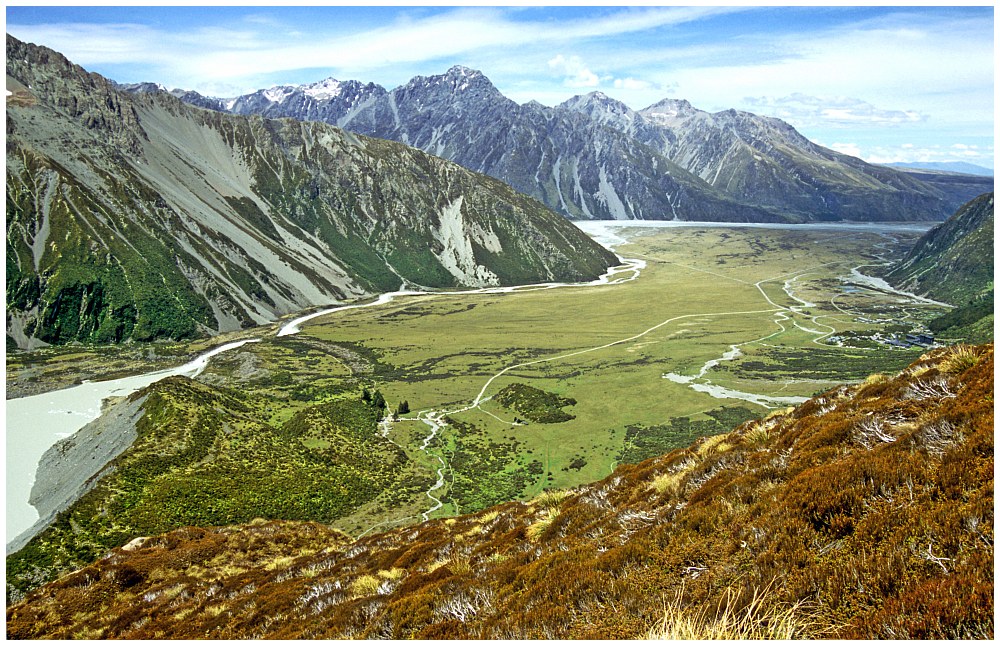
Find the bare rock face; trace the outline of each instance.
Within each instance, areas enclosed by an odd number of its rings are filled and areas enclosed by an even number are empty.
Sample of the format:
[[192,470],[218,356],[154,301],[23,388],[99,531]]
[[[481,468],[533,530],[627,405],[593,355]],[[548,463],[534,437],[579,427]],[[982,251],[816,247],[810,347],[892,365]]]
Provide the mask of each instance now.
[[324,121],[358,133],[399,141],[497,178],[573,219],[670,219],[728,221],[875,221],[944,219],[962,203],[984,190],[980,186],[948,187],[923,181],[914,175],[871,164],[816,145],[782,121],[733,110],[713,114],[696,109],[688,101],[668,98],[638,112],[598,92],[575,97],[552,109],[531,101],[521,106],[502,95],[481,72],[458,66],[441,75],[415,78],[390,92],[374,84],[330,79],[312,85],[275,87],[224,102],[232,113]]
[[[107,342],[189,337],[261,324],[306,307],[407,286],[437,288],[519,284],[523,282],[591,280],[618,260],[557,214],[500,182],[402,144],[359,136],[323,123],[236,116],[189,106],[171,94],[147,83],[126,90],[73,64],[55,52],[7,38],[7,127],[8,337],[20,347],[76,341]],[[459,227],[449,233],[463,255],[458,261],[448,256],[440,231],[445,220]]]

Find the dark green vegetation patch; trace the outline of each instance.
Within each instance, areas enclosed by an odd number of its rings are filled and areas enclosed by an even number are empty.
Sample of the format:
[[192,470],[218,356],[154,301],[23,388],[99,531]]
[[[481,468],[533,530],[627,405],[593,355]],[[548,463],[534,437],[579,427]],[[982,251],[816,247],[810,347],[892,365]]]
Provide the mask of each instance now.
[[535,484],[540,475],[540,469],[524,463],[527,459],[518,457],[522,452],[522,444],[515,439],[506,441],[493,437],[473,424],[467,424],[449,418],[449,423],[456,431],[454,448],[447,456],[451,471],[452,484],[447,502],[452,502],[460,513],[468,513],[521,497],[527,486]]
[[209,526],[248,522],[258,517],[329,522],[348,514],[385,491],[407,485],[408,459],[403,450],[382,437],[376,430],[381,411],[355,394],[303,407],[282,424],[266,423],[266,400],[238,390],[212,387],[183,377],[171,377],[141,392],[148,394],[135,443],[113,463],[114,469],[94,488],[23,549],[7,559],[8,598],[20,596],[21,591],[99,558],[103,553],[138,536],[149,536],[187,525]]
[[730,372],[739,378],[778,381],[784,378],[809,379],[820,381],[835,381],[839,379],[858,382],[874,372],[891,372],[900,370],[920,356],[924,350],[918,347],[907,349],[890,349],[879,347],[870,349],[834,348],[819,348],[804,350],[789,348],[760,348],[747,351],[745,356],[735,361],[722,364],[716,369]]
[[520,383],[516,383],[508,386],[499,391],[494,397],[495,401],[508,408],[512,408],[532,422],[543,423],[557,423],[572,420],[574,416],[562,410],[563,407],[576,405],[576,400],[567,398]]
[[677,448],[689,445],[699,438],[724,433],[760,415],[746,407],[733,407],[715,409],[704,413],[709,419],[693,420],[689,417],[676,417],[661,425],[648,426],[630,425],[626,427],[625,444],[619,458],[620,463],[638,463],[646,459],[665,454]]

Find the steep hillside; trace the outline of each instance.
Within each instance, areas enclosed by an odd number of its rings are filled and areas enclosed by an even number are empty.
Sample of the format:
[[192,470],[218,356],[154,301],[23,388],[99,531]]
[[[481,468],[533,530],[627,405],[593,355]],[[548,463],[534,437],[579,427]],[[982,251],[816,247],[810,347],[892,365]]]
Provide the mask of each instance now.
[[[733,110],[712,114],[694,108],[686,101],[667,99],[638,112],[600,93],[577,96],[552,109],[532,101],[520,106],[506,97],[480,72],[457,65],[441,75],[417,77],[390,92],[375,84],[331,79],[303,86],[277,86],[218,104],[236,113],[324,121],[360,133],[404,142],[504,181],[573,219],[668,219],[734,221],[779,221],[848,220],[871,221],[943,219],[981,190],[960,186],[941,187],[921,181],[911,174],[875,165],[815,145],[782,121]],[[192,95],[189,100],[205,105],[206,98]]]
[[404,285],[438,288],[587,280],[598,276],[618,260],[565,220],[502,183],[401,144],[358,136],[321,123],[239,117],[191,107],[166,92],[127,93],[97,74],[91,74],[52,51],[7,38],[7,334],[21,347],[76,341],[103,342],[189,337],[264,323],[286,313],[348,297],[395,290]]
[[885,274],[886,279],[903,289],[944,301],[958,303],[968,300],[991,288],[993,279],[994,217],[994,193],[987,193],[967,203],[945,222],[935,227],[922,236],[904,259]]
[[980,196],[966,204],[944,223],[932,229],[919,240],[904,259],[890,268],[885,275],[886,280],[899,288],[956,305],[956,309],[930,324],[932,331],[952,336],[965,336],[978,341],[991,340],[993,323],[994,229],[994,197],[992,192]]
[[858,386],[833,388],[799,406],[636,465],[624,465],[603,481],[570,490],[547,492],[528,503],[512,502],[468,516],[429,522],[355,540],[316,524],[256,520],[248,524],[212,529],[183,528],[160,536],[135,539],[92,564],[34,592],[8,609],[7,630],[11,638],[300,638],[304,637],[445,638],[615,638],[657,636],[704,637],[993,638],[993,346],[937,349],[895,376],[875,375]]

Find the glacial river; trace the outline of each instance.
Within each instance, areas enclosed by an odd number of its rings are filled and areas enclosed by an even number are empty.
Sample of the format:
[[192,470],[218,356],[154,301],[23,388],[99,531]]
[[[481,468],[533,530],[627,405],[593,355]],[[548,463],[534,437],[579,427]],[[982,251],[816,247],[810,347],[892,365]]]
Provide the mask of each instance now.
[[[60,440],[73,434],[100,415],[102,403],[106,398],[126,396],[164,378],[176,375],[195,376],[200,374],[213,356],[258,340],[250,339],[220,346],[179,367],[115,380],[86,383],[62,390],[6,401],[6,539],[8,543],[33,525],[39,518],[37,511],[28,501],[40,459],[46,450]],[[576,223],[590,236],[610,250],[628,241],[623,235],[628,228],[725,227],[831,230],[886,233],[926,231],[933,223],[897,224],[814,224],[804,225],[705,223],[673,221],[592,221]],[[578,288],[611,284],[635,278],[645,265],[642,261],[623,259],[623,264],[593,282],[576,284],[550,283],[509,287],[474,289],[450,294],[506,293],[564,287]],[[288,323],[279,330],[278,336],[298,333],[301,325],[314,318],[342,310],[360,307],[376,307],[400,297],[426,293],[403,290],[381,296],[370,303],[337,306],[303,316]]]
[[161,379],[176,375],[193,377],[200,374],[213,356],[244,345],[247,341],[240,341],[218,347],[179,367],[115,380],[83,383],[73,387],[32,396],[8,400],[6,406],[6,542],[10,541],[29,528],[40,518],[37,511],[28,501],[40,459],[47,449],[63,438],[70,436],[100,415],[102,403],[106,398],[127,396]]

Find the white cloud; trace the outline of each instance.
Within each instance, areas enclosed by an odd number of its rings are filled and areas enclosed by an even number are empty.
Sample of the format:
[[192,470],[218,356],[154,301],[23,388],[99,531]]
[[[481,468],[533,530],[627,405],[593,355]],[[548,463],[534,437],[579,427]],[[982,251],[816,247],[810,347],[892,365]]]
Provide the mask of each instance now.
[[743,104],[752,110],[768,116],[772,116],[804,126],[853,127],[860,125],[893,126],[918,123],[926,120],[927,117],[914,110],[896,110],[880,108],[860,99],[841,96],[812,96],[801,93],[795,93],[784,97],[748,97],[743,99]]
[[989,168],[994,168],[993,149],[959,143],[950,145],[917,145],[910,143],[895,145],[878,145],[836,142],[826,146],[838,152],[863,159],[871,163],[884,164],[900,162],[904,163],[915,162],[954,162],[963,161]]
[[614,79],[614,87],[619,89],[632,90],[645,90],[651,88],[653,84],[647,81],[627,77],[627,78]]
[[599,77],[586,66],[578,56],[565,57],[560,54],[548,61],[549,69],[563,77],[563,84],[568,87],[577,88],[590,88],[597,87],[600,82]]
[[[535,99],[552,106],[578,90],[598,88],[638,109],[669,97],[686,99],[703,110],[745,109],[782,118],[815,140],[858,142],[864,152],[875,142],[896,146],[908,140],[921,150],[931,138],[943,151],[954,142],[987,144],[993,137],[993,33],[991,19],[961,10],[899,7],[879,10],[877,19],[847,22],[838,8],[821,10],[814,21],[805,9],[790,9],[788,25],[775,10],[744,7],[709,9],[696,7],[594,8],[572,19],[532,8],[409,8],[379,14],[380,22],[309,24],[291,21],[290,14],[250,7],[243,15],[213,21],[214,28],[172,30],[159,24],[13,24],[8,13],[7,32],[20,39],[52,47],[79,64],[122,81],[149,80],[226,97],[279,83],[312,82],[324,76],[377,82],[390,89],[418,74],[436,74],[459,62],[483,70],[504,94],[520,102]],[[682,25],[730,12],[739,12],[740,32],[720,38],[711,31],[719,22],[732,26],[733,20],[708,21],[690,30]]]
[[[689,22],[721,13],[745,10],[741,8],[674,7],[604,11],[582,18],[567,20],[516,20],[514,11],[476,7],[449,9],[426,16],[404,11],[388,24],[364,27],[335,38],[315,33],[304,35],[308,25],[296,25],[300,37],[288,38],[291,28],[265,15],[250,13],[237,23],[238,28],[218,27],[187,32],[137,25],[67,23],[47,25],[7,24],[7,31],[18,38],[54,48],[82,66],[119,63],[156,65],[159,81],[189,87],[207,83],[228,83],[307,68],[329,68],[359,74],[402,64],[468,56],[472,53],[495,49],[516,57],[520,48],[535,48],[597,37],[606,38]],[[571,82],[590,87],[600,79],[583,67],[571,75]]]
[[829,146],[831,149],[841,153],[855,157],[861,158],[863,154],[861,148],[857,144],[849,143],[834,143]]

